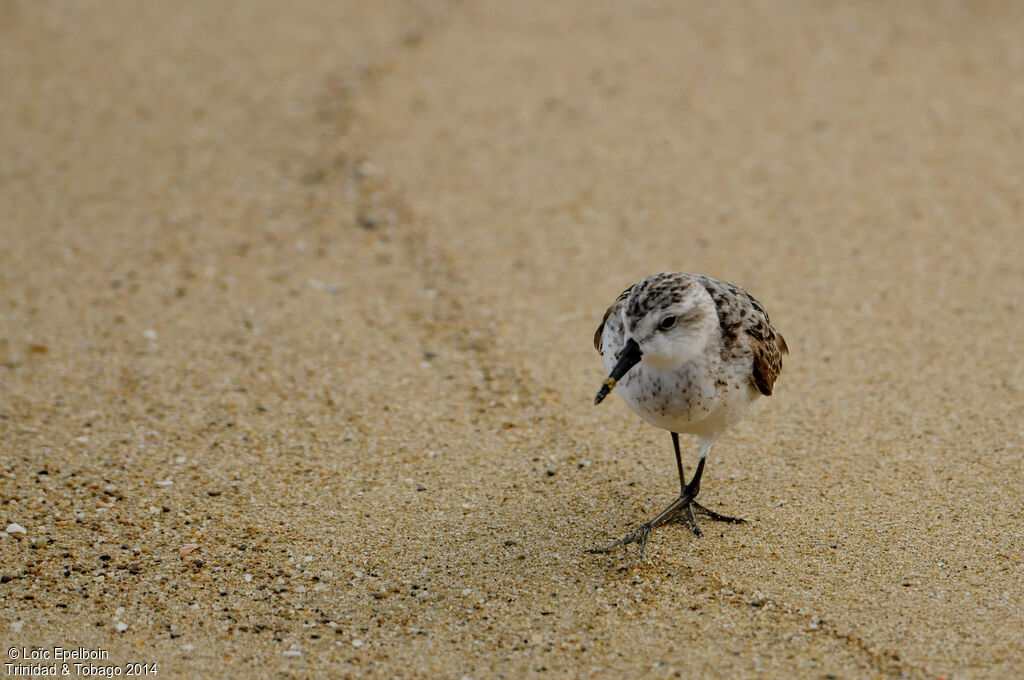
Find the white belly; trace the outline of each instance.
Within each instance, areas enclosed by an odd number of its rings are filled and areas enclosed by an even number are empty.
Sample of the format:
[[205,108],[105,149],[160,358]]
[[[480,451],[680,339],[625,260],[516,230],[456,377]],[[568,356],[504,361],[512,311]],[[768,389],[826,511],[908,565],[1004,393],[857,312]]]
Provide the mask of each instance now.
[[[618,383],[616,390],[630,408],[650,424],[673,432],[715,436],[743,417],[759,394],[756,388],[748,379],[749,371],[729,370],[714,358],[701,357],[673,370],[660,370],[640,362]],[[610,352],[605,357],[606,369],[610,371]]]

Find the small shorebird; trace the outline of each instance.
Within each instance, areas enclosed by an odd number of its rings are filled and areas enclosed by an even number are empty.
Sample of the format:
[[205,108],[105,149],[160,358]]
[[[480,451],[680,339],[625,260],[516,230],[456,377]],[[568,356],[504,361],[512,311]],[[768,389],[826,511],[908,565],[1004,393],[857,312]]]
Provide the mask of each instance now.
[[[679,497],[655,517],[606,547],[594,548],[589,551],[602,553],[636,542],[642,559],[652,529],[667,523],[687,523],[697,537],[701,534],[695,513],[716,521],[741,523],[745,520],[717,513],[696,502],[706,458],[715,440],[730,426],[740,420],[757,397],[770,395],[782,367],[782,355],[789,352],[785,340],[772,326],[763,306],[745,290],[726,282],[701,275],[675,272],[653,275],[638,282],[623,292],[606,312],[594,336],[595,347],[603,356],[608,376],[594,399],[597,405],[615,388],[629,407],[649,423],[671,432],[681,490]],[[699,460],[692,479],[686,483],[680,454],[679,433],[696,434],[700,439]]]

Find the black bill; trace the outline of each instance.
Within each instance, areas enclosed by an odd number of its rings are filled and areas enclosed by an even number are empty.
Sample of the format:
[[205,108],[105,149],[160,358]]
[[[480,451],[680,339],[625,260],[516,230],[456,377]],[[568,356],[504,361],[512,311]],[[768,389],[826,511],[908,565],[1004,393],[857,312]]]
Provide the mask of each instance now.
[[604,399],[612,390],[620,379],[637,363],[641,360],[642,353],[636,341],[631,338],[626,343],[621,351],[617,362],[597,393],[594,400],[595,405],[601,403]]

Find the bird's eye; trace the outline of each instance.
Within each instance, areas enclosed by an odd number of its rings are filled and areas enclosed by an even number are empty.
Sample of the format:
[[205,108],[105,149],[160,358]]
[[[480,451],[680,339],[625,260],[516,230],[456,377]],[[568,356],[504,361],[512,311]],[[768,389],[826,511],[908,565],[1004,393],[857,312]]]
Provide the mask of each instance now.
[[666,330],[672,328],[676,323],[678,317],[672,316],[667,316],[661,320],[659,326],[662,330]]

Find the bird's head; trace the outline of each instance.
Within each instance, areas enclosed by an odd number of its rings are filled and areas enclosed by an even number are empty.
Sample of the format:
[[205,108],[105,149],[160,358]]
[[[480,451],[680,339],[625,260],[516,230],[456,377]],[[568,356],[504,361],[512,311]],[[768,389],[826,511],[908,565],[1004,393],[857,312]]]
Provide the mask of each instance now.
[[620,309],[626,341],[616,357],[616,363],[595,399],[595,404],[600,402],[633,367],[641,362],[657,370],[672,370],[691,360],[703,352],[718,321],[714,303],[705,288],[687,277],[667,274],[648,278],[636,285]]

